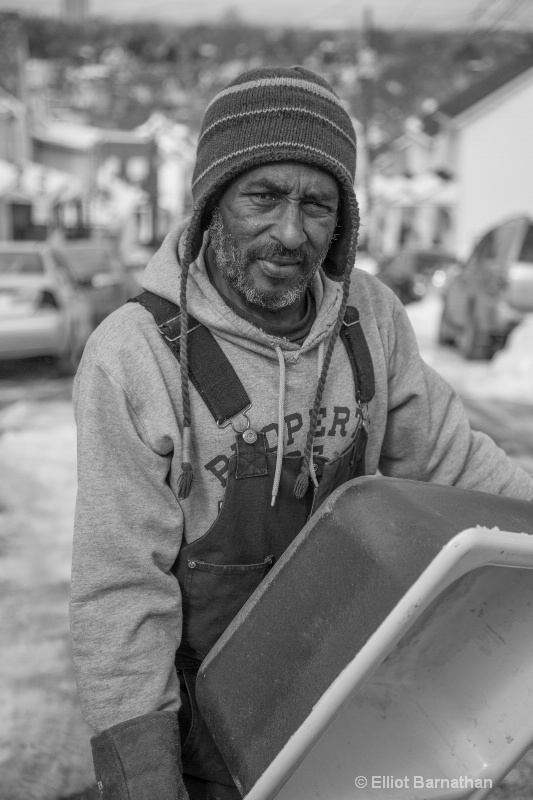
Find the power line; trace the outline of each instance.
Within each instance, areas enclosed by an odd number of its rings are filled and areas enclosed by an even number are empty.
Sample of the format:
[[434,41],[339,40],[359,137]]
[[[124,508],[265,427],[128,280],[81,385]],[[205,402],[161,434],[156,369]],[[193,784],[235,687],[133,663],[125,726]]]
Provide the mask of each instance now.
[[316,12],[310,14],[306,14],[305,21],[308,22],[320,18],[325,18],[325,15],[329,14],[333,11],[341,10],[348,5],[351,6],[350,0],[334,0],[334,2],[331,2],[324,7],[320,7]]
[[396,25],[403,23],[399,29],[400,30],[404,29],[409,21],[414,15],[418,9],[421,4],[422,0],[407,0],[407,1],[398,18]]
[[533,28],[533,6],[529,5],[523,9],[526,13],[522,17],[521,24],[527,26],[531,25]]
[[469,32],[471,32],[490,9],[501,0],[481,0],[471,13],[467,17],[471,22],[471,27]]
[[492,24],[490,31],[501,30],[503,26],[501,24],[498,28],[499,23],[506,21],[508,18],[513,16],[520,8],[526,0],[512,0],[511,4]]

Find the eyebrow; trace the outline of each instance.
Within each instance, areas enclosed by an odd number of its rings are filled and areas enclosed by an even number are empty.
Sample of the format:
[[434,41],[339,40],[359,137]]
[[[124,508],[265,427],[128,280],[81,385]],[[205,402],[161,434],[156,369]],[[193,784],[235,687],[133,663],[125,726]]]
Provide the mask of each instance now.
[[[251,181],[247,186],[243,187],[243,192],[256,191],[264,191],[276,193],[283,193],[287,189],[277,181],[266,178],[258,178]],[[305,198],[326,202],[335,202],[339,200],[339,194],[337,189],[337,194],[333,189],[324,191],[310,190],[305,194]]]

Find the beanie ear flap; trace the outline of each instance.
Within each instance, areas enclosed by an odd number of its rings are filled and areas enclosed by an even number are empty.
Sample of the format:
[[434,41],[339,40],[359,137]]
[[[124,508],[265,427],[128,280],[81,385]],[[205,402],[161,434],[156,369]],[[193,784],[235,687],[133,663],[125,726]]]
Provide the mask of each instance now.
[[[187,268],[187,273],[189,265],[195,261],[199,254],[203,243],[203,230],[202,226],[203,206],[195,209],[190,219],[187,229],[185,240],[183,256],[183,263]],[[180,291],[180,305],[184,295],[186,298],[185,290],[182,284]],[[183,277],[183,266],[182,268],[182,279]]]
[[323,265],[324,271],[328,277],[336,281],[341,281],[347,270],[351,271],[354,266],[359,225],[359,213],[358,204],[354,193],[348,194],[345,188],[341,187],[341,199],[337,223],[329,250]]

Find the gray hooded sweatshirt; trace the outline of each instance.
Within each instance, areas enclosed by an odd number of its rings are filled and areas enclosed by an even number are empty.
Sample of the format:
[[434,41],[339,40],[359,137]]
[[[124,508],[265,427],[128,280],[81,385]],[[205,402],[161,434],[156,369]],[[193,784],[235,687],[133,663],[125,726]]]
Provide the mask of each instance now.
[[[181,464],[182,406],[178,363],[163,340],[150,314],[138,304],[127,304],[107,318],[89,339],[74,385],[74,404],[79,437],[78,492],[75,525],[71,598],[72,646],[81,703],[87,722],[98,731],[147,712],[179,709],[179,686],[173,660],[180,641],[182,620],[180,586],[171,571],[182,542],[191,542],[206,533],[216,518],[224,496],[225,476],[235,437],[232,427],[220,428],[191,384],[193,485],[189,498],[178,501],[177,484]],[[376,392],[369,409],[371,419],[366,457],[367,473],[434,482],[533,500],[533,479],[508,458],[486,435],[471,431],[461,403],[447,383],[422,360],[405,310],[392,292],[372,276],[354,268],[349,302],[358,308],[375,370]],[[257,431],[265,431],[269,448],[278,449],[279,416],[284,420],[283,454],[303,452],[324,349],[335,323],[342,297],[342,287],[319,271],[311,284],[318,314],[303,346],[269,335],[235,314],[209,282],[204,263],[204,248],[190,270],[187,295],[189,312],[210,329],[232,364],[251,399],[250,424]],[[350,442],[358,421],[352,373],[344,346],[339,339],[333,353],[314,442],[314,453],[329,459],[338,456]],[[145,271],[144,288],[179,304],[180,269],[177,254],[179,229],[169,235]]]

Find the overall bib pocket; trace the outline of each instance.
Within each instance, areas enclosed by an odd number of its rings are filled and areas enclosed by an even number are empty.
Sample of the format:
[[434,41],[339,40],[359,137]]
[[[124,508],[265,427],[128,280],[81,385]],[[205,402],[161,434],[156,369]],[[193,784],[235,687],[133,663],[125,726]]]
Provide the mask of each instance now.
[[[250,564],[215,564],[196,559],[191,556],[187,561],[187,571],[185,581],[185,605],[187,612],[184,616],[184,630],[188,643],[204,657],[214,644],[223,630],[237,614],[253,592],[259,585],[273,564],[274,556],[269,554],[262,562]],[[201,625],[196,629],[195,621],[199,621]],[[206,632],[212,632],[211,636],[206,637]]]

